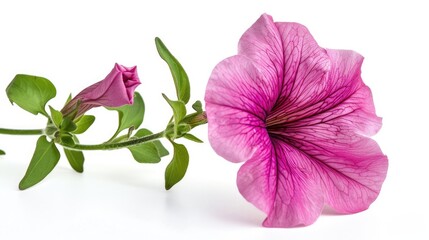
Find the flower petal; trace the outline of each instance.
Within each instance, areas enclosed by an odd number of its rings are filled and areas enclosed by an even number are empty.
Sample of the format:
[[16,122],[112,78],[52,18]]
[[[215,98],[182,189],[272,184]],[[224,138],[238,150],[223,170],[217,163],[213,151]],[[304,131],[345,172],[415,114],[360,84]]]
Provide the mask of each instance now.
[[272,17],[266,14],[263,14],[242,36],[239,42],[238,50],[238,54],[250,58],[255,65],[257,65],[258,70],[261,71],[263,76],[269,81],[273,81],[272,83],[275,87],[271,93],[273,98],[277,98],[279,94],[283,80],[284,61],[282,45],[282,40],[277,28],[273,21]]
[[98,86],[91,91],[93,92],[88,92],[84,98],[87,104],[92,104],[100,106],[111,107],[118,107],[122,106],[126,104],[132,104],[132,98],[130,99],[128,95],[126,86],[124,84],[123,73],[117,73],[113,76],[109,76],[109,81],[102,81],[97,85]]
[[318,217],[323,209],[324,203],[323,193],[320,189],[318,182],[318,176],[314,166],[308,158],[300,152],[281,141],[274,140],[267,143],[266,148],[270,150],[261,155],[255,156],[250,160],[243,164],[238,173],[237,184],[241,194],[250,202],[268,214],[263,224],[265,227],[292,227],[312,224]]
[[117,107],[133,103],[134,92],[136,87],[140,84],[140,81],[137,74],[136,66],[132,67],[126,67],[116,63],[114,67],[104,80],[102,80],[86,88],[74,97],[71,101],[66,104],[61,111],[64,116],[71,114],[76,108],[78,102],[80,103],[79,108],[75,117],[79,117],[91,108],[99,106],[112,107]]
[[263,211],[268,214],[271,212],[277,191],[277,178],[278,174],[277,167],[277,156],[268,134],[260,134],[258,143],[260,149],[265,149],[253,155],[253,156],[241,166],[237,176],[237,185],[241,194],[250,202]]
[[317,169],[321,180],[321,184],[320,188],[324,190],[326,199],[326,203],[338,212],[345,213],[352,213],[362,211],[368,208],[371,203],[375,200],[379,193],[387,171],[387,158],[384,156],[376,142],[368,138],[355,136],[351,135],[351,130],[341,123],[337,122],[328,123],[300,129],[292,134],[286,134],[282,140],[293,146],[307,156],[313,163]]
[[221,156],[228,160],[235,162],[247,161],[254,153],[260,151],[258,147],[260,143],[260,135],[267,135],[264,121],[266,114],[266,109],[275,103],[267,97],[271,90],[272,86],[266,81],[260,77],[259,73],[248,58],[241,56],[236,56],[227,59],[218,64],[215,68],[207,85],[205,98],[207,115],[209,124],[209,140],[214,150]]
[[115,80],[117,80],[118,74],[119,76],[121,75],[118,69],[119,64],[115,64],[115,66],[109,74],[102,80],[86,88],[79,93],[75,98],[78,99],[78,98],[82,99],[86,102],[97,99],[102,97],[111,86]]
[[312,114],[314,104],[327,97],[325,90],[326,86],[330,84],[327,81],[327,73],[330,68],[330,60],[326,53],[325,49],[319,47],[305,26],[295,23],[275,23],[282,38],[284,62],[284,69],[283,82],[281,87],[281,91],[276,106],[272,111],[267,121],[274,123],[279,119],[281,121],[295,119],[297,114],[303,115],[306,113]]
[[364,85],[360,77],[360,67],[363,57],[351,51],[328,50],[328,55],[332,62],[331,70],[329,74],[329,81],[336,84],[326,86],[327,98],[320,102],[315,103],[318,107],[315,113],[296,116],[298,120],[286,122],[280,125],[269,127],[269,131],[273,137],[293,146],[311,159],[313,163],[318,170],[323,188],[325,192],[327,204],[339,212],[346,213],[358,212],[367,209],[371,203],[375,200],[379,193],[387,172],[387,158],[381,151],[376,142],[368,138],[377,132],[381,126],[381,119],[376,116],[370,89]]

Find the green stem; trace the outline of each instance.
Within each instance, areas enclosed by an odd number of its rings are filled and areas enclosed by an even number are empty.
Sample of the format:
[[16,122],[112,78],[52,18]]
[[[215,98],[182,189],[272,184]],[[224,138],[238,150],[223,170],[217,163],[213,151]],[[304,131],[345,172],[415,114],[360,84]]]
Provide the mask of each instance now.
[[44,130],[42,129],[12,129],[0,128],[0,134],[17,135],[40,135],[44,134]]
[[142,137],[121,142],[113,143],[107,143],[92,145],[85,145],[81,144],[69,145],[64,143],[60,143],[63,147],[72,150],[82,151],[83,150],[111,150],[129,147],[134,146],[148,142],[164,137],[165,133],[164,132],[160,132],[158,133]]

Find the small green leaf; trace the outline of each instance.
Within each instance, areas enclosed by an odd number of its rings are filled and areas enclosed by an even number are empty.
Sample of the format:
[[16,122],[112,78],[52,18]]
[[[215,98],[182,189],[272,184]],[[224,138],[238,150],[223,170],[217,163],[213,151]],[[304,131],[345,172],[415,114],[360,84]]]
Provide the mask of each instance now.
[[203,111],[202,105],[201,101],[197,100],[192,106],[193,109],[198,113],[202,113]]
[[174,81],[178,100],[183,101],[186,105],[190,98],[190,85],[188,77],[185,71],[180,63],[170,52],[158,36],[155,40],[157,50],[160,56],[168,65],[172,74]]
[[168,165],[165,172],[165,188],[168,190],[181,180],[184,176],[186,172],[188,166],[189,160],[189,155],[187,150],[185,146],[181,144],[179,144],[172,142],[174,149],[173,159],[172,160]]
[[168,102],[172,109],[174,114],[174,121],[178,123],[185,117],[186,113],[186,108],[184,102],[171,100],[164,94],[162,94],[166,101]]
[[[151,142],[154,143],[157,149],[159,156],[162,157],[166,156],[170,153],[168,151],[162,144],[159,140],[156,140]],[[147,136],[153,134],[150,130],[142,128],[143,129],[139,129],[134,136],[136,137],[140,137]]]
[[[169,152],[167,151],[159,140],[154,141],[134,146],[128,148],[131,152],[135,160],[140,163],[156,163],[160,162],[161,158],[169,154]],[[141,137],[145,136],[150,135],[153,133],[147,129],[141,129],[139,130],[138,130],[134,137]]]
[[82,115],[76,122],[76,126],[77,128],[72,132],[75,134],[81,134],[85,132],[94,122],[95,120],[95,116],[89,115]]
[[203,141],[195,136],[191,134],[187,133],[183,135],[183,137],[191,141],[193,141],[199,143],[203,143]]
[[140,163],[156,163],[160,162],[161,158],[159,157],[158,152],[156,147],[152,142],[148,142],[148,143],[141,144],[136,146],[133,146],[128,148],[131,152],[135,160]]
[[63,134],[65,135],[61,135],[60,138],[62,143],[68,146],[74,146],[76,144],[75,141],[74,141],[72,136],[67,134]]
[[69,150],[69,149],[64,148],[64,152],[72,168],[77,172],[82,173],[84,170],[83,166],[84,164],[84,156],[82,152],[82,151]]
[[40,136],[37,142],[36,148],[25,175],[19,184],[19,189],[22,190],[26,189],[38,183],[44,179],[54,168],[58,162],[60,158],[60,154],[53,141],[48,142],[45,136]]
[[5,155],[6,153],[2,150],[0,150],[0,155]]
[[64,105],[64,106],[68,104],[66,103],[69,103],[72,99],[72,94],[70,93]]
[[76,130],[77,128],[77,126],[70,117],[66,117],[66,119],[65,117],[60,125],[60,129],[63,131],[68,132],[72,132]]
[[135,91],[134,96],[134,101],[132,105],[125,105],[120,107],[114,108],[106,108],[109,110],[113,110],[118,111],[119,119],[119,125],[117,130],[113,136],[109,141],[113,140],[122,130],[128,129],[132,127],[136,129],[142,124],[144,116],[145,111],[145,107],[143,99],[139,93]]
[[62,113],[61,112],[54,109],[50,106],[49,106],[51,114],[51,118],[56,127],[58,127],[59,128],[61,123],[63,119]]
[[163,157],[169,155],[169,154],[168,150],[162,145],[162,143],[158,140],[152,142],[155,146],[158,152],[159,157]]
[[40,113],[48,117],[45,108],[47,102],[56,96],[56,91],[55,87],[48,79],[41,77],[26,75],[18,74],[7,87],[6,92],[8,97],[11,102],[16,104],[25,110],[35,115]]
[[180,101],[175,101],[171,100],[164,94],[162,94],[165,99],[171,107],[173,111],[174,123],[174,138],[177,136],[178,132],[178,127],[180,122],[186,115],[186,110],[185,103],[179,100]]
[[58,131],[58,128],[52,124],[47,124],[47,127],[45,129],[45,135],[52,137],[56,137],[58,135],[56,135]]

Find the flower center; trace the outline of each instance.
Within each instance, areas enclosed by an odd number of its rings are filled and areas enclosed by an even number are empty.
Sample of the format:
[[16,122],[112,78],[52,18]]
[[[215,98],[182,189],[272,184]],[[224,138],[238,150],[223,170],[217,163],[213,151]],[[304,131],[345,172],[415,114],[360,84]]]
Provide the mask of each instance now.
[[286,123],[291,120],[289,115],[285,108],[282,104],[276,104],[273,108],[272,110],[267,116],[265,121],[267,130],[270,135],[281,135],[284,130],[286,127]]

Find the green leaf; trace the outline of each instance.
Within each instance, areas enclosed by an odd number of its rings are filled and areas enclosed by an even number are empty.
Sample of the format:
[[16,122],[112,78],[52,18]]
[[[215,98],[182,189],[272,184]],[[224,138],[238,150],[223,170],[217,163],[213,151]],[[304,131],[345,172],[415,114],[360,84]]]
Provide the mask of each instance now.
[[61,143],[62,143],[68,146],[74,146],[76,144],[75,141],[74,141],[72,136],[66,133],[66,134],[61,135],[60,137]]
[[68,117],[66,117],[66,119],[65,117],[60,125],[60,129],[63,131],[68,132],[72,132],[76,130],[77,129],[77,125],[73,122],[72,118]]
[[164,98],[168,103],[171,107],[173,111],[174,123],[174,134],[173,138],[175,138],[176,137],[178,133],[178,129],[180,121],[186,116],[186,110],[185,103],[179,100],[180,101],[175,101],[171,100],[164,94],[162,94]]
[[63,120],[63,116],[61,112],[54,109],[50,106],[49,106],[51,114],[51,118],[56,127],[58,127],[59,128],[61,123]]
[[187,133],[183,135],[183,137],[189,140],[199,143],[203,143],[203,141],[195,136],[191,134]]
[[153,143],[149,142],[150,143],[139,144],[141,145],[133,146],[128,148],[131,152],[135,160],[140,163],[157,163],[161,161],[161,159],[159,155],[156,147]]
[[162,143],[158,140],[152,142],[155,146],[158,152],[159,157],[163,157],[169,155],[169,154],[168,150],[162,145]]
[[185,117],[186,113],[186,108],[184,102],[171,100],[164,94],[162,94],[164,98],[172,108],[174,117],[174,121],[178,123],[177,124]]
[[83,133],[93,124],[95,120],[95,116],[89,115],[82,115],[76,122],[76,126],[77,128],[72,132],[75,134],[81,134]]
[[2,150],[0,150],[0,155],[5,155],[6,153]]
[[[161,158],[169,154],[169,152],[167,151],[159,140],[154,141],[134,146],[128,148],[131,152],[135,160],[140,163],[156,163],[160,162]],[[147,129],[141,129],[133,136],[136,137],[141,137],[145,136],[150,135],[153,133]]]
[[160,56],[168,65],[172,74],[174,81],[178,100],[183,101],[186,105],[190,98],[190,85],[188,77],[185,71],[179,62],[170,52],[158,36],[155,40],[157,50]]
[[84,164],[84,156],[82,152],[82,151],[69,150],[69,149],[64,148],[64,152],[72,168],[77,172],[82,173],[84,170],[83,166]]
[[121,131],[132,127],[136,129],[142,124],[144,116],[145,111],[145,107],[143,99],[139,93],[135,91],[134,96],[134,101],[132,105],[125,105],[120,107],[112,108],[108,108],[106,109],[118,111],[119,119],[119,125],[117,130],[113,136],[109,141],[113,140]]
[[181,180],[184,176],[186,172],[188,166],[189,160],[189,155],[187,150],[185,146],[181,144],[179,144],[172,142],[174,149],[173,159],[172,160],[168,165],[165,172],[165,188],[168,190]]
[[11,102],[16,104],[25,110],[35,115],[40,113],[48,117],[45,108],[47,102],[56,96],[56,91],[55,87],[48,79],[41,77],[26,75],[18,74],[7,87],[6,92],[8,97]]
[[[169,153],[168,151],[162,144],[159,140],[156,140],[151,142],[152,144],[153,142],[156,147],[158,152],[158,155],[161,157],[167,156]],[[154,133],[147,129],[142,128],[144,129],[139,129],[135,135],[133,136],[137,137],[141,137],[146,136],[153,134]]]
[[44,179],[54,168],[58,162],[60,158],[60,154],[53,141],[48,142],[45,136],[40,136],[37,142],[36,148],[25,175],[19,184],[19,189],[22,190],[26,189],[38,183]]
[[64,105],[64,106],[68,104],[66,103],[69,103],[72,99],[72,95],[71,92],[66,100],[65,104]]
[[192,106],[193,109],[198,113],[202,113],[203,111],[202,105],[201,101],[197,100]]

